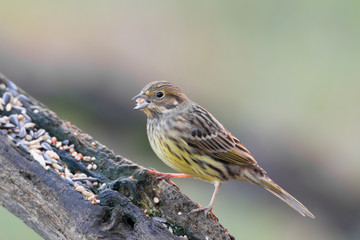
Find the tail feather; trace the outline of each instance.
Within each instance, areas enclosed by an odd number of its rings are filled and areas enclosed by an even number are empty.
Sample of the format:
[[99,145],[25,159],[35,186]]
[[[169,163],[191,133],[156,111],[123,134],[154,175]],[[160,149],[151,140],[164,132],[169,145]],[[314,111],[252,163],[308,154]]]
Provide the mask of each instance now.
[[246,171],[245,170],[244,175],[249,181],[250,182],[263,187],[268,191],[270,192],[286,203],[296,211],[302,215],[307,216],[311,218],[315,218],[315,216],[301,203],[290,194],[283,189],[269,178],[269,177],[262,173],[257,172],[252,170],[254,169],[250,169]]

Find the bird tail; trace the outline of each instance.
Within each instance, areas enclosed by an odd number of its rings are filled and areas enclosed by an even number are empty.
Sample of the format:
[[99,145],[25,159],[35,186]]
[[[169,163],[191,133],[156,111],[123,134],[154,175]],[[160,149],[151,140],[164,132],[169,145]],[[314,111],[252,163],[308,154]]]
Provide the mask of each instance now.
[[267,190],[286,203],[296,211],[302,215],[307,216],[311,218],[315,218],[315,216],[301,203],[290,194],[283,189],[273,181],[265,174],[256,170],[252,169],[248,169],[243,172],[244,176],[248,181],[252,183],[263,187]]

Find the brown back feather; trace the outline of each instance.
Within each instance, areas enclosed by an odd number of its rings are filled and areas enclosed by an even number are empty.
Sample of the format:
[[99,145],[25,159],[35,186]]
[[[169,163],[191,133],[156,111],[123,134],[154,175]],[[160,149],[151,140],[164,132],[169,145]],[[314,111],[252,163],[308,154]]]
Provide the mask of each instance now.
[[254,168],[264,173],[266,172],[259,166],[254,158],[241,142],[227,130],[222,125],[217,119],[203,108],[195,104],[191,114],[191,136],[187,140],[188,144],[193,147],[212,157],[216,160],[228,163],[246,166]]

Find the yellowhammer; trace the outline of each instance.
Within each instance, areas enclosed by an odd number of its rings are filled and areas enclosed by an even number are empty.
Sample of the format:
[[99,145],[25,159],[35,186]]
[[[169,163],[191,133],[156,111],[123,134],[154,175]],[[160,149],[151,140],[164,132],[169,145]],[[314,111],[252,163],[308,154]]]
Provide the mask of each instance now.
[[266,174],[265,170],[260,167],[255,159],[240,141],[227,130],[223,126],[215,117],[206,110],[192,101],[176,86],[168,82],[153,82],[144,87],[140,94],[134,97],[138,103],[135,109],[142,109],[147,116],[147,133],[150,144],[157,156],[166,164],[173,169],[182,173],[162,173],[155,171],[151,171],[164,179],[169,180],[174,177],[193,177],[213,183],[215,187],[211,200],[208,206],[192,210],[190,213],[194,212],[203,211],[206,213],[212,210],[216,196],[222,182],[232,179],[246,181],[261,186],[285,202],[302,215],[314,218],[314,215],[301,203],[270,179]]

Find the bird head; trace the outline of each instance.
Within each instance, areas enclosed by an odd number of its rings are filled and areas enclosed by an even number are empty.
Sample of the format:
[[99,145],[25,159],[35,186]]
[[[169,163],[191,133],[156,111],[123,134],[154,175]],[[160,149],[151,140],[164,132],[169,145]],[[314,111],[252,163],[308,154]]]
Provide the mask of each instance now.
[[145,114],[149,117],[153,117],[158,116],[171,112],[175,109],[183,105],[183,104],[187,99],[186,95],[177,87],[171,83],[162,81],[158,81],[156,82],[152,82],[145,86],[139,94],[135,96],[132,100],[136,100],[137,104],[134,109],[139,109],[143,110]]

